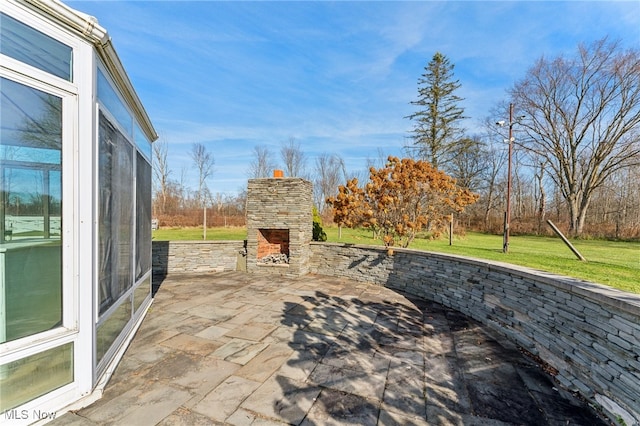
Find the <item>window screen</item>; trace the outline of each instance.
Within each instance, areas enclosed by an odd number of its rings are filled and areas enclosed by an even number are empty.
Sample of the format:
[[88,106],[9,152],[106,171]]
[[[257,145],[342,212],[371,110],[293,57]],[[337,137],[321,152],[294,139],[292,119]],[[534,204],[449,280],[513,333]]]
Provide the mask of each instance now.
[[106,117],[101,111],[99,121],[99,250],[100,314],[104,313],[121,296],[133,286],[133,271],[132,267],[133,257],[132,247],[133,243],[133,147]]

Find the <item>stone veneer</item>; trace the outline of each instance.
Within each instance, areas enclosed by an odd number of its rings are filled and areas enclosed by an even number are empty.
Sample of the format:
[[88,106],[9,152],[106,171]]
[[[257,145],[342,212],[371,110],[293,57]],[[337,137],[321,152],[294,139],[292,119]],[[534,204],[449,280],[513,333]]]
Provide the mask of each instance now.
[[[312,191],[312,185],[309,181],[299,178],[262,178],[248,180],[246,209],[247,213],[247,271],[251,273],[261,273],[296,276],[308,274],[310,251],[309,245],[312,239],[313,222],[312,211],[313,206]],[[277,245],[287,251],[289,264],[263,264],[258,262],[258,241],[261,234],[260,230],[271,230],[273,235],[282,236],[288,231],[289,242],[274,240],[270,241],[272,248]]]
[[580,394],[601,408],[615,420],[623,419],[627,426],[640,425],[640,295],[632,294],[596,284],[521,267],[476,259],[398,248],[390,257],[384,249],[367,246],[313,243],[310,272],[375,283],[448,306],[489,326],[540,358],[557,372],[555,377],[561,385]]
[[[640,295],[627,293],[596,284],[497,262],[405,249],[396,249],[391,257],[380,247],[323,243],[310,243],[309,272],[373,283],[400,290],[415,296],[441,303],[486,324],[535,355],[557,371],[555,377],[562,386],[577,392],[617,420],[622,419],[627,426],[640,425]],[[223,242],[153,242],[154,272],[175,273],[201,273],[241,269],[242,262],[237,261],[238,253],[243,252],[243,241]]]
[[244,241],[153,241],[152,246],[152,269],[154,277],[162,277],[170,273],[175,274],[203,274],[215,272],[245,270],[246,258],[244,252]]

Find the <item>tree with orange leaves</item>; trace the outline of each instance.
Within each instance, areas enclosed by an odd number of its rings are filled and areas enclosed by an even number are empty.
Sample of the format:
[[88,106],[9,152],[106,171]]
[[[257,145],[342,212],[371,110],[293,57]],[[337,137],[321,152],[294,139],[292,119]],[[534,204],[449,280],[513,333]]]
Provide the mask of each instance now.
[[370,180],[363,188],[359,187],[357,179],[348,180],[346,187],[341,185],[337,196],[327,199],[327,203],[332,206],[336,223],[349,227],[361,226],[380,231],[385,246],[395,246],[408,247],[418,232],[428,226],[432,229],[440,229],[446,222],[446,217],[453,212],[462,212],[464,207],[477,201],[478,195],[456,185],[455,180],[425,161],[406,158],[402,159],[390,156],[385,166],[379,169],[370,167]]

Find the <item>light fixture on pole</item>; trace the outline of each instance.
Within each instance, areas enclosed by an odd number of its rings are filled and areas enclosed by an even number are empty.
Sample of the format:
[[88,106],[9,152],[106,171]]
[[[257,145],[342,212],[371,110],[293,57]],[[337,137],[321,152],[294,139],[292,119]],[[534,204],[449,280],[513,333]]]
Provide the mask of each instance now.
[[[503,253],[509,253],[509,237],[511,213],[511,198],[512,176],[512,160],[513,144],[514,140],[513,135],[513,126],[515,123],[513,119],[513,103],[510,103],[509,108],[509,122],[505,124],[505,121],[499,121],[495,124],[503,128],[508,123],[508,147],[507,196],[506,194],[506,209],[504,221],[503,242]],[[519,116],[516,122],[524,118],[524,116]]]

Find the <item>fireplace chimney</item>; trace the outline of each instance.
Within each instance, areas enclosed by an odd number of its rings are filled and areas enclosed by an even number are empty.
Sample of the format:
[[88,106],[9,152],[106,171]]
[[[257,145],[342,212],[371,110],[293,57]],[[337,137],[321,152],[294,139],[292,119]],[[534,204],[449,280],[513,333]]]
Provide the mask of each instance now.
[[289,276],[298,276],[307,274],[309,270],[310,244],[312,238],[313,222],[312,213],[313,203],[311,182],[301,178],[284,178],[281,170],[275,170],[273,178],[249,179],[247,191],[247,272],[252,273],[275,274]]

